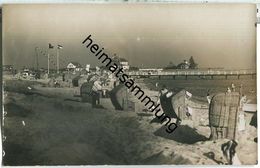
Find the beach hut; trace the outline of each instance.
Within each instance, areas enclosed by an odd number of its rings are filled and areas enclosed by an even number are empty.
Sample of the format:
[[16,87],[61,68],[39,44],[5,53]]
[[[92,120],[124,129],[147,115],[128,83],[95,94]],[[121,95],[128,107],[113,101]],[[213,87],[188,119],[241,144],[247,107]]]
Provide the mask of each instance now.
[[92,97],[91,95],[92,89],[94,82],[85,82],[87,83],[83,83],[80,88],[80,93],[82,102],[86,102],[91,103],[92,101]]
[[111,90],[110,95],[111,101],[116,110],[123,110],[123,100],[124,102],[126,95],[127,97],[126,91],[126,87],[125,89],[123,85],[119,85],[117,86]]
[[129,100],[129,93],[127,92],[127,88],[122,84],[120,84],[113,88],[110,92],[110,98],[112,103],[116,110],[129,111],[135,111],[135,104],[134,102]]
[[81,77],[82,76],[77,76],[72,79],[72,83],[73,87],[78,87],[79,85],[79,81]]
[[238,110],[239,104],[239,93],[237,92],[233,92],[229,93],[220,93],[214,96],[211,101],[209,109],[209,125],[211,129],[211,134],[210,138],[213,139],[218,139],[222,138],[235,139],[237,123]]
[[85,75],[81,76],[82,77],[78,80],[78,84],[80,87],[83,83],[88,82],[88,75]]
[[[116,110],[127,111],[135,111],[135,103],[129,100],[129,94],[125,86],[121,84],[122,85],[118,85],[111,90],[107,91],[109,92],[109,96],[104,98],[101,97],[100,101],[101,105],[108,109],[110,109],[112,108]],[[82,84],[80,88],[80,93],[82,102],[86,102],[90,103],[92,102],[92,98],[91,94],[94,81],[90,81]]]
[[188,98],[187,91],[183,89],[184,90],[181,90],[175,93],[172,98],[172,105],[174,110],[180,119],[185,120],[185,119],[189,119],[189,117],[187,115],[187,105],[189,100],[186,98]]

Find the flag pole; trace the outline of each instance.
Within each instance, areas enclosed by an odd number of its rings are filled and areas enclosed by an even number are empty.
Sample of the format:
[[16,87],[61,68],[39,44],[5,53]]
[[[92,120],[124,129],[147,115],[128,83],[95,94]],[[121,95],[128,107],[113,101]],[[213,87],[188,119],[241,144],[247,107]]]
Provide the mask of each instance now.
[[39,64],[38,59],[38,47],[35,47],[36,57],[36,70],[38,71]]
[[48,48],[48,53],[47,57],[48,61],[48,71],[47,69],[48,76],[49,74],[49,50]]
[[57,57],[56,55],[57,59],[57,73],[59,73],[59,48],[57,46]]

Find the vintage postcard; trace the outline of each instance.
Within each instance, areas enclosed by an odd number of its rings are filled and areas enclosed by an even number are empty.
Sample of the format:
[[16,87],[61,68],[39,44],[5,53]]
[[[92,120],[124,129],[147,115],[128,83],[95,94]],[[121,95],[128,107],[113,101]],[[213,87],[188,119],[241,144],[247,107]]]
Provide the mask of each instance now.
[[3,87],[2,138],[3,166],[98,165],[257,165],[257,125],[256,50],[257,4],[199,3],[133,3],[129,2],[107,3],[64,4],[2,4],[2,71]]

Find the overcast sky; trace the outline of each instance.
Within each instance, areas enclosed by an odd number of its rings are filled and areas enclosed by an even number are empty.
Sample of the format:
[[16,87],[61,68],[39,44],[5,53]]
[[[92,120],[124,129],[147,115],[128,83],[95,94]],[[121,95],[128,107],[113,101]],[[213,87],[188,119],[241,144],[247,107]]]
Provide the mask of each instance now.
[[[39,47],[42,50],[47,51],[48,43],[64,45],[60,53],[62,68],[70,61],[77,61],[83,65],[90,64],[94,66],[100,63],[95,56],[80,43],[91,33],[93,41],[104,47],[106,52],[112,55],[115,53],[119,56],[128,59],[131,65],[149,67],[158,67],[167,65],[171,60],[175,65],[192,56],[199,65],[199,67],[223,67],[227,69],[251,69],[256,67],[256,29],[255,25],[256,17],[256,12],[255,5],[251,4],[196,4],[192,5],[186,4],[179,5],[173,4],[164,5],[160,4],[151,4],[147,5],[141,4],[91,4],[75,5],[5,5],[3,8],[3,41],[4,64],[13,64],[15,67],[30,66],[34,65],[35,51],[35,47]],[[40,67],[47,67],[47,57],[40,53],[39,55]],[[56,50],[50,50],[51,54],[56,55]],[[51,62],[55,62],[55,57],[53,57]],[[50,66],[54,67],[54,63]]]

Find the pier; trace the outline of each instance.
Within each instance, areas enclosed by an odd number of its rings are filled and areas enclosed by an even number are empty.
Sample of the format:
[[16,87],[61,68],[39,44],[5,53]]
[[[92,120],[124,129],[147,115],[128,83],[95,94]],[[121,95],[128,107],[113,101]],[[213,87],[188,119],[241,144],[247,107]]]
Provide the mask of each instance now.
[[178,70],[158,71],[129,71],[127,74],[132,77],[157,77],[160,79],[164,77],[172,77],[172,79],[176,79],[177,76],[184,76],[187,81],[188,77],[195,76],[200,77],[198,78],[209,77],[210,79],[214,79],[214,77],[218,76],[222,76],[226,79],[228,79],[229,76],[236,76],[238,80],[242,76],[250,76],[253,78],[257,77],[256,76],[256,70],[207,70],[193,69],[195,70],[187,69],[183,70],[179,69]]

